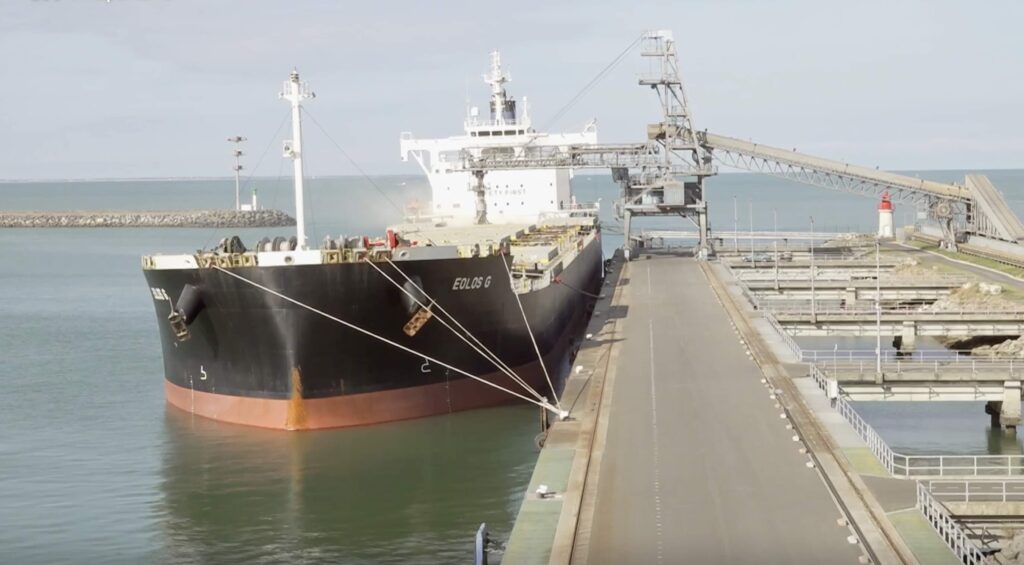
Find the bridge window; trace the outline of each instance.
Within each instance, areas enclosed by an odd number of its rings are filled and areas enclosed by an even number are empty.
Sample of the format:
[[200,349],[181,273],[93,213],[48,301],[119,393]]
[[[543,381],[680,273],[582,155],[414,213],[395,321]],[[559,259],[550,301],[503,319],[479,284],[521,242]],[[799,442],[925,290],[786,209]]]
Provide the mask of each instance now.
[[489,136],[491,135],[489,131],[480,131],[479,134],[479,136]]

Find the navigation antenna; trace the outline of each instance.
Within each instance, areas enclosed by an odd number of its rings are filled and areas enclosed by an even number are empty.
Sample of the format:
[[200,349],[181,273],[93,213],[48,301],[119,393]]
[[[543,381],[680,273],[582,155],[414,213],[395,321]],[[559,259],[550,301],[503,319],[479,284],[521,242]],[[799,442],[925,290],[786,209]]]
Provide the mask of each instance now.
[[293,159],[294,169],[294,182],[297,249],[306,249],[306,240],[304,216],[303,181],[304,175],[302,161],[301,101],[315,98],[315,94],[310,89],[308,83],[301,82],[297,69],[292,70],[289,80],[284,83],[283,91],[279,94],[279,98],[284,99],[290,102],[292,111],[292,125],[293,139],[284,141],[283,148],[283,156]]
[[235,184],[235,210],[237,211],[241,209],[240,200],[240,172],[243,168],[240,162],[240,157],[244,154],[240,149],[240,144],[248,139],[241,136],[227,137],[227,141],[235,144],[235,148],[233,151],[233,155],[235,158],[234,172]]
[[510,75],[502,69],[500,53],[495,50],[490,53],[491,65],[489,73],[482,76],[485,83],[491,86],[490,114],[491,120],[497,125],[515,122],[515,101],[508,98],[504,87],[505,83],[511,80]]

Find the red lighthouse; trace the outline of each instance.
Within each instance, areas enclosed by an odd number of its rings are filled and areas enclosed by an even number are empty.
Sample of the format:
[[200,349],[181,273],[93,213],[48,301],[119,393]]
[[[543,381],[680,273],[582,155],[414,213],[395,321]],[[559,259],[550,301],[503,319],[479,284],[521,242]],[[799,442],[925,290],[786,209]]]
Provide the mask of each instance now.
[[877,234],[879,238],[890,239],[894,238],[893,211],[893,207],[888,192],[883,192],[880,203],[878,208],[879,218],[878,230]]

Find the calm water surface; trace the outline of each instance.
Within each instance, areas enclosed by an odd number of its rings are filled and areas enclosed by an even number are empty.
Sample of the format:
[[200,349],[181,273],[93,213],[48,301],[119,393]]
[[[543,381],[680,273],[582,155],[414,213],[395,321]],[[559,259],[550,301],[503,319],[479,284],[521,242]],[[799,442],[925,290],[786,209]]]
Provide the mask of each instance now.
[[[263,562],[432,563],[469,561],[475,527],[486,520],[498,538],[506,538],[536,457],[537,413],[532,407],[514,406],[372,427],[296,434],[244,428],[204,420],[164,407],[161,363],[153,303],[139,268],[143,253],[180,253],[213,244],[228,233],[219,229],[0,230],[0,376],[5,384],[0,408],[0,561],[14,563]],[[746,201],[753,202],[755,229],[770,229],[777,209],[780,229],[805,229],[812,213],[820,230],[871,230],[876,219],[873,201],[749,175],[728,175],[711,180],[712,225],[732,229],[732,196],[740,202],[740,227],[748,225]],[[0,209],[178,209],[232,205],[234,186],[227,180],[94,183],[0,183]],[[312,242],[326,235],[380,233],[382,226],[399,218],[396,205],[426,198],[426,184],[418,177],[383,177],[370,180],[346,178],[312,180],[308,199]],[[974,452],[1019,451],[1020,442],[993,441],[980,404],[867,405],[865,415],[896,448]],[[605,176],[578,178],[579,200],[603,199],[608,229],[606,249],[621,243],[609,214],[616,187]],[[990,176],[1024,215],[1024,171],[994,171]],[[291,210],[287,179],[257,179],[264,204]],[[250,244],[271,230],[236,230]],[[897,223],[913,216],[897,210]]]

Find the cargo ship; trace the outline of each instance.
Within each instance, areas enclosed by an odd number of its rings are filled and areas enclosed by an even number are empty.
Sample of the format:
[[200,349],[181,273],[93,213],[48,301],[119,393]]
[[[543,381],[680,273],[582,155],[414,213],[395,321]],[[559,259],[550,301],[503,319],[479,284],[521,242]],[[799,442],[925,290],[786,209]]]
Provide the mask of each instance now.
[[292,108],[292,139],[284,142],[284,153],[294,164],[296,235],[263,239],[248,246],[237,236],[225,238],[214,248],[186,254],[143,256],[142,267],[154,301],[162,348],[165,392],[168,404],[202,417],[259,427],[296,430],[354,426],[417,418],[517,401],[533,402],[547,411],[564,416],[557,397],[602,283],[603,267],[597,207],[577,204],[571,192],[572,171],[562,168],[475,172],[464,169],[465,160],[493,151],[508,152],[527,144],[564,146],[596,143],[596,129],[592,123],[578,133],[548,134],[533,130],[525,97],[521,109],[504,88],[509,78],[496,51],[484,79],[490,90],[488,118],[468,107],[462,135],[439,139],[417,139],[405,132],[400,137],[402,159],[415,159],[428,177],[431,189],[430,209],[383,228],[379,236],[327,238],[313,246],[306,239],[303,202],[302,105],[314,95],[294,70],[280,95]]

